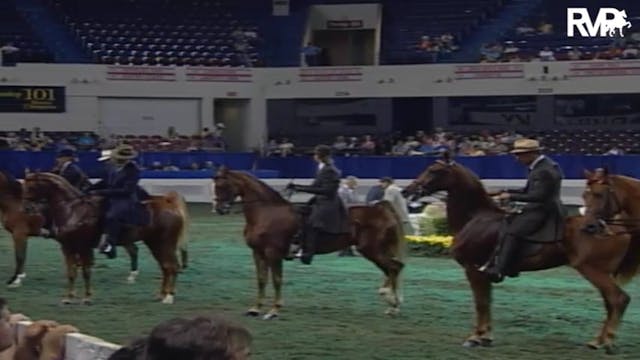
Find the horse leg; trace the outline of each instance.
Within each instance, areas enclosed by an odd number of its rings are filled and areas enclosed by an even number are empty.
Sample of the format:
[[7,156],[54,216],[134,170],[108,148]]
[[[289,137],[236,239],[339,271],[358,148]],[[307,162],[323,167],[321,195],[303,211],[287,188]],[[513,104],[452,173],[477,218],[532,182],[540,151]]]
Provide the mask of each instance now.
[[188,250],[186,249],[186,245],[179,245],[179,269],[183,270],[187,269],[189,257],[188,256]]
[[254,261],[255,266],[258,289],[258,294],[255,305],[250,308],[246,313],[247,316],[259,316],[261,309],[265,296],[265,292],[268,279],[268,269],[266,260],[263,255],[263,254],[256,250],[254,248],[252,253]]
[[177,272],[177,259],[175,251],[175,248],[169,249],[163,248],[163,250],[152,244],[162,244],[163,240],[159,240],[156,242],[151,242],[145,241],[145,243],[151,252],[154,258],[160,267],[162,274],[162,280],[160,294],[161,301],[165,304],[173,304],[175,292],[175,284]]
[[618,286],[610,274],[604,271],[588,265],[581,265],[575,269],[595,287],[599,290],[604,301],[607,312],[607,317],[598,336],[586,345],[596,350],[603,346],[608,354],[615,354],[617,351],[614,341],[617,329],[621,321],[623,315],[630,301],[630,296]]
[[67,249],[63,248],[63,252],[65,259],[67,274],[68,283],[67,292],[66,296],[60,301],[64,304],[71,304],[76,295],[75,292],[75,280],[77,276],[77,268],[74,254]]
[[24,268],[26,259],[28,234],[26,231],[15,230],[12,235],[14,245],[15,261],[15,271],[13,275],[7,282],[9,288],[16,288],[21,286],[22,280],[27,276],[24,272]]
[[490,346],[493,340],[491,333],[491,296],[492,286],[490,280],[486,276],[475,269],[470,267],[465,267],[465,273],[470,285],[473,293],[476,315],[476,326],[473,334],[464,341],[463,346],[467,347],[486,346]]
[[123,245],[128,254],[130,258],[130,273],[127,279],[127,283],[131,284],[135,284],[138,274],[139,276],[138,263],[138,246],[132,242],[127,244]]
[[386,277],[384,284],[378,291],[379,294],[384,297],[386,301],[390,306],[385,312],[388,315],[392,316],[398,314],[401,301],[402,301],[398,293],[399,287],[399,277],[404,265],[401,261],[391,258],[391,257],[378,254],[372,247],[364,247],[357,249],[364,257],[373,262],[376,266],[382,270]]
[[283,265],[282,258],[275,256],[269,256],[269,268],[271,272],[272,279],[274,291],[274,301],[273,305],[271,309],[262,319],[267,320],[273,319],[279,316],[279,312],[283,305],[282,292],[281,293],[282,285],[282,271]]
[[89,306],[92,302],[92,298],[93,294],[91,280],[91,274],[93,263],[93,253],[91,252],[88,254],[83,255],[81,260],[82,272],[85,288],[85,294],[82,303]]

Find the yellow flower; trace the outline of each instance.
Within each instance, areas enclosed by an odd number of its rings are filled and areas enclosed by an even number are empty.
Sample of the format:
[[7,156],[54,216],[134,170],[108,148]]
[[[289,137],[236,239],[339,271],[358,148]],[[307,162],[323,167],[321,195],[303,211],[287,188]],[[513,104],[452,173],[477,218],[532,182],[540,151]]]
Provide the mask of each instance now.
[[432,245],[440,245],[447,248],[451,246],[453,240],[452,236],[431,235],[429,236],[406,236],[406,238],[409,242],[418,243],[424,243]]

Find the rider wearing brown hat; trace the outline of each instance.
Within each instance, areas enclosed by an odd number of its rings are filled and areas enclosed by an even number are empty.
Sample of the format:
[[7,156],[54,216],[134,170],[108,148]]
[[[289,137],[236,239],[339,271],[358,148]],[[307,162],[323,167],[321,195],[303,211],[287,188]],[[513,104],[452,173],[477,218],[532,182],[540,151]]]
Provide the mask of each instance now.
[[108,155],[114,166],[110,167],[103,179],[90,187],[89,194],[94,195],[104,196],[106,201],[104,231],[99,244],[99,248],[102,253],[106,254],[108,258],[116,258],[116,252],[115,247],[126,225],[139,225],[145,219],[140,204],[138,185],[140,178],[140,170],[134,160],[138,155],[137,151],[130,145],[120,145],[111,151]]
[[[514,142],[514,147],[511,152],[517,160],[528,168],[529,172],[526,186],[522,189],[504,191],[497,195],[498,199],[524,203],[523,207],[518,211],[511,214],[505,228],[500,232],[501,236],[495,258],[480,268],[480,271],[486,272],[493,282],[501,282],[505,275],[516,276],[518,271],[510,267],[522,241],[541,235],[557,237],[564,211],[560,197],[561,183],[563,175],[559,165],[541,153],[542,148],[537,140],[529,139],[519,139]],[[550,240],[536,238],[537,241]]]
[[311,185],[303,185],[289,184],[286,188],[308,193],[315,195],[309,201],[311,208],[311,212],[305,224],[303,247],[303,251],[301,255],[301,261],[305,264],[310,264],[314,255],[318,238],[324,233],[331,234],[339,234],[348,232],[347,212],[342,201],[338,195],[341,176],[340,171],[334,167],[331,157],[331,150],[329,146],[323,145],[319,145],[315,148],[314,155],[314,159],[318,165],[318,169],[315,179]]

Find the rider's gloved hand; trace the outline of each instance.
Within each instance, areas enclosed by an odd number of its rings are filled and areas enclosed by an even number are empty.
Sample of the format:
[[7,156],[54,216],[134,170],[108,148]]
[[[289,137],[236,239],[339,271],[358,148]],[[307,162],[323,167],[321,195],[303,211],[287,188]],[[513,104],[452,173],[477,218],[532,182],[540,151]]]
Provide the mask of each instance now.
[[291,190],[295,191],[297,185],[293,183],[289,183],[289,185],[288,183],[285,189],[287,190]]

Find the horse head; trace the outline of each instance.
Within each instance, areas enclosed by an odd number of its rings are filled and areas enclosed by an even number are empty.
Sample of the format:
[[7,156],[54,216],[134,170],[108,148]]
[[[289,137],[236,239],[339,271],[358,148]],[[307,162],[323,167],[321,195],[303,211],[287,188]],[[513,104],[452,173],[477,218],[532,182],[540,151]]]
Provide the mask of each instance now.
[[583,230],[589,233],[596,233],[604,230],[604,224],[612,219],[623,211],[622,205],[618,197],[613,181],[613,177],[610,176],[607,168],[600,168],[592,172],[586,169],[584,173],[586,180],[586,186],[582,196],[585,206],[584,210],[585,222]]
[[430,195],[439,191],[448,191],[455,186],[456,178],[456,174],[459,166],[451,159],[448,153],[444,153],[441,159],[437,160],[424,171],[410,184],[403,190],[403,195],[408,196],[417,196]]
[[16,198],[21,199],[23,195],[23,188],[21,183],[11,174],[5,171],[0,171],[0,195],[8,195]]
[[55,174],[50,173],[32,172],[28,172],[25,177],[24,186],[25,198],[31,200],[50,199],[52,195],[62,196],[68,199],[72,199],[79,198],[81,195],[80,191],[76,189],[63,178]]
[[213,178],[215,186],[214,196],[215,194],[215,209],[217,213],[221,215],[228,214],[235,199],[239,196],[241,192],[240,188],[234,179],[234,173],[225,166],[222,166],[217,169],[215,176]]

